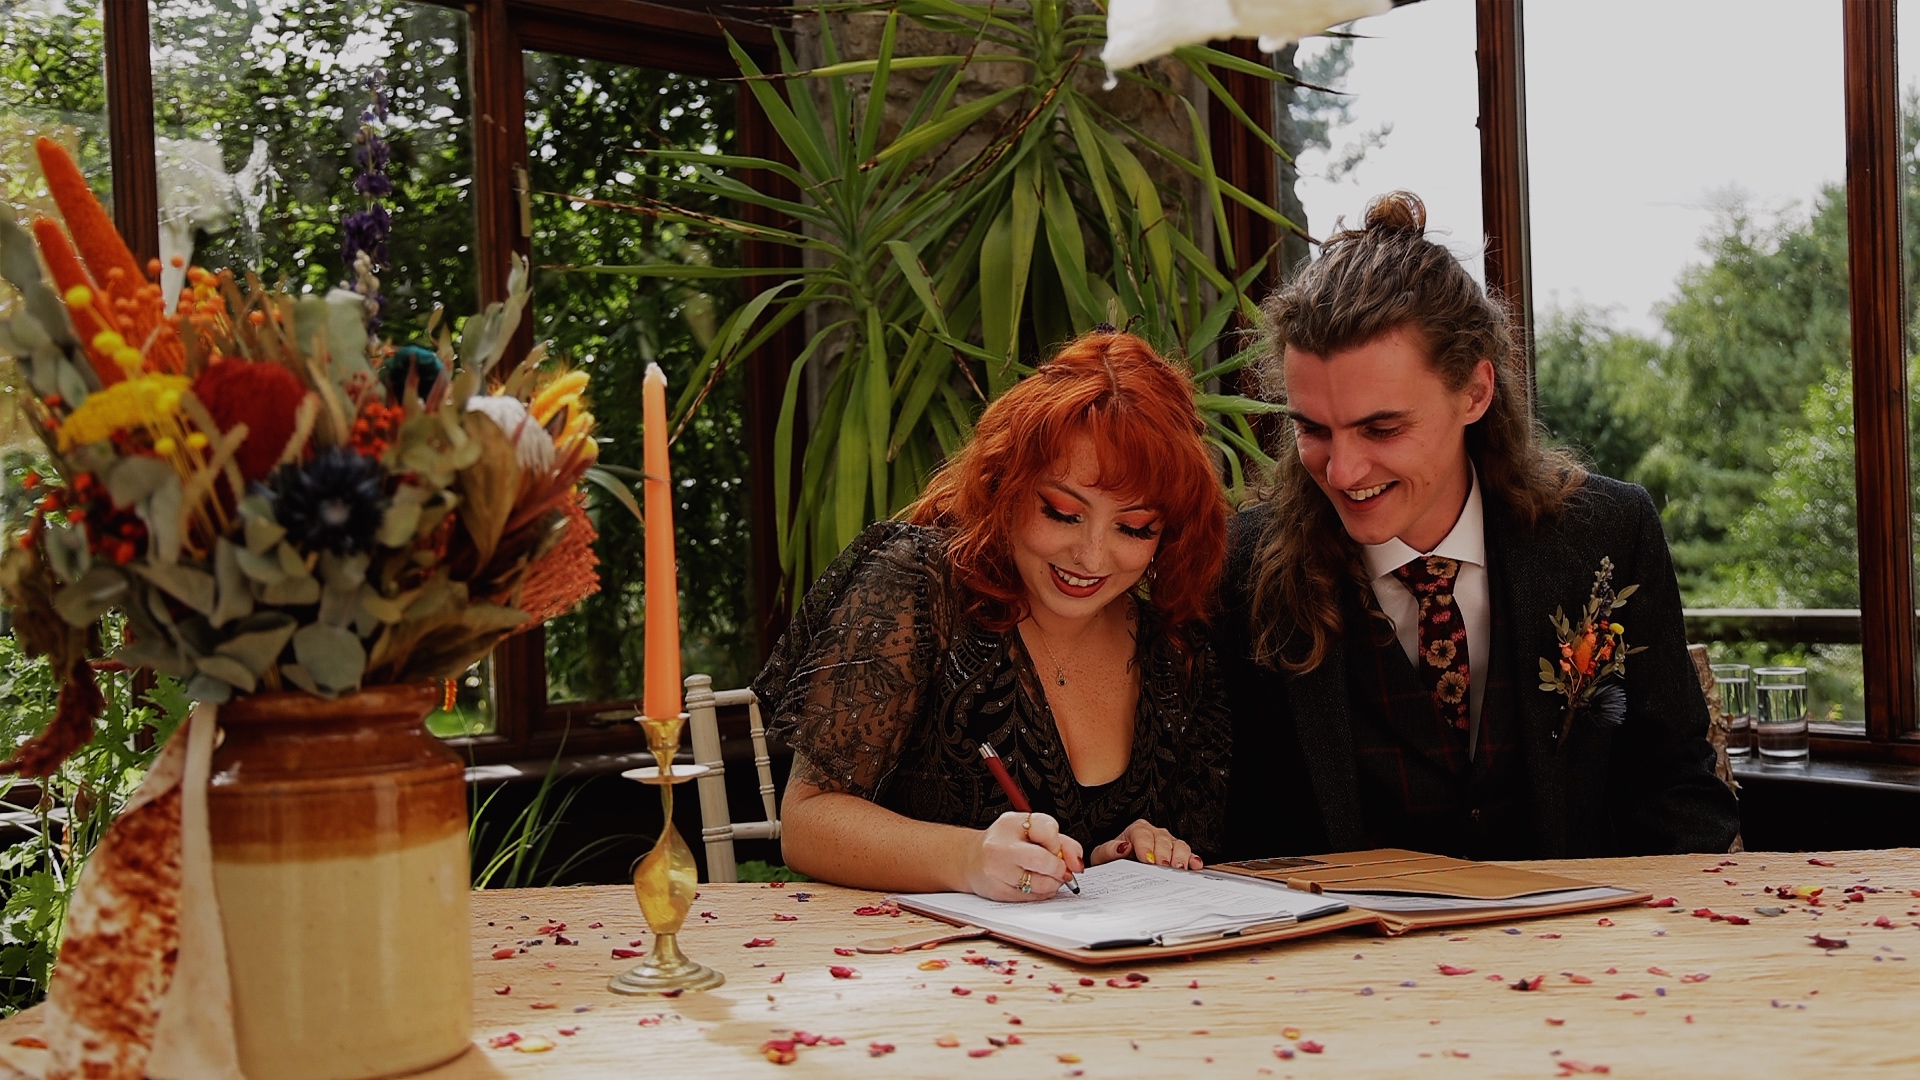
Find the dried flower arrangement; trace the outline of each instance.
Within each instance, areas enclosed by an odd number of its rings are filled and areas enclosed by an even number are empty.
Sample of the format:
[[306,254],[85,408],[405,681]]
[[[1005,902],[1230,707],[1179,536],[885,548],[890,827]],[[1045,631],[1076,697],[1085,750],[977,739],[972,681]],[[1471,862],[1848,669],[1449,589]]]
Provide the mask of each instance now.
[[21,294],[0,328],[0,352],[14,356],[24,375],[23,409],[43,439],[57,475],[31,478],[42,494],[25,534],[0,557],[0,579],[24,647],[49,657],[66,679],[56,719],[1,768],[39,776],[88,739],[100,701],[88,656],[88,628],[110,609],[124,614],[126,640],[114,659],[188,680],[189,695],[205,702],[284,688],[331,696],[372,685],[454,678],[508,635],[563,612],[597,588],[592,531],[578,487],[596,458],[583,372],[543,370],[536,354],[498,375],[527,301],[527,266],[515,266],[507,299],[466,320],[456,341],[437,311],[429,325],[430,348],[380,342],[378,272],[385,252],[384,145],[364,129],[356,188],[367,200],[347,238],[354,280],[327,297],[291,295],[248,276],[191,267],[177,303],[161,296],[157,259],[142,270],[65,150],[45,138],[36,147],[64,225],[42,218],[27,233],[0,217],[0,272]]

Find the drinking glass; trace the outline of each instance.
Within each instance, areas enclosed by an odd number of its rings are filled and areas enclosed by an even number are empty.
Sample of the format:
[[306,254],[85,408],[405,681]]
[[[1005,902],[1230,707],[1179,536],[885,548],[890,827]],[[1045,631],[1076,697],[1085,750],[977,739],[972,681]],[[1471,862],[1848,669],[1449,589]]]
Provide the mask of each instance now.
[[1751,667],[1744,664],[1725,663],[1711,665],[1711,671],[1718,686],[1722,711],[1728,726],[1726,752],[1731,759],[1746,759],[1752,753],[1752,684],[1750,678]]
[[1760,759],[1763,764],[1784,765],[1804,765],[1809,759],[1807,724],[1807,669],[1803,667],[1760,667],[1752,670],[1755,703],[1752,726]]

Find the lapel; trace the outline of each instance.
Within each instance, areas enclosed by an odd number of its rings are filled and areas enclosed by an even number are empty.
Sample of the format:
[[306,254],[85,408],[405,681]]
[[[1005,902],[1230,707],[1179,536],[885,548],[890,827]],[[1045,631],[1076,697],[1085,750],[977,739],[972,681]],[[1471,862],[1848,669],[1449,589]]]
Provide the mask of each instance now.
[[1569,576],[1584,573],[1551,530],[1528,530],[1519,524],[1502,503],[1490,498],[1485,503],[1486,531],[1490,581],[1507,603],[1507,657],[1512,679],[1520,686],[1517,736],[1524,754],[1535,823],[1538,857],[1549,858],[1563,856],[1568,827],[1566,759],[1559,751],[1560,710],[1555,695],[1538,689],[1539,659],[1551,656],[1556,644],[1550,621],[1554,608],[1576,605],[1582,598],[1578,585],[1567,587]]
[[1363,841],[1348,703],[1344,647],[1336,642],[1324,661],[1313,670],[1292,676],[1288,687],[1301,749],[1305,759],[1331,851],[1356,850]]

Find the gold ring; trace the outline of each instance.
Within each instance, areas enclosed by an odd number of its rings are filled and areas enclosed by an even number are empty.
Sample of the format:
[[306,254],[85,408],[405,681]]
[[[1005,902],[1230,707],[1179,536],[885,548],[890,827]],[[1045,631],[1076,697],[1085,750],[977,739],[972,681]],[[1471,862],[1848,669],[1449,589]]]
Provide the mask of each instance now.
[[1032,875],[1031,871],[1024,871],[1018,887],[1019,891],[1025,894],[1031,894],[1033,890],[1031,881]]
[[1023,837],[1030,833],[1033,814],[1028,812],[1023,823]]

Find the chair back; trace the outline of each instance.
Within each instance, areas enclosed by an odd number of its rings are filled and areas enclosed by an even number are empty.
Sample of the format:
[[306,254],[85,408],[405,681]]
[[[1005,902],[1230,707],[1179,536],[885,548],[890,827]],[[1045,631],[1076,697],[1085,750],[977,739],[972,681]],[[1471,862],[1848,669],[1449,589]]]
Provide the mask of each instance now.
[[[696,780],[702,817],[702,834],[707,856],[708,879],[713,882],[738,881],[734,839],[778,839],[780,835],[776,789],[774,785],[764,723],[757,697],[751,689],[714,690],[709,674],[692,674],[685,678],[685,706],[688,712],[695,763],[710,770]],[[763,820],[733,822],[726,792],[725,767],[718,721],[718,709],[746,706],[762,805]]]

